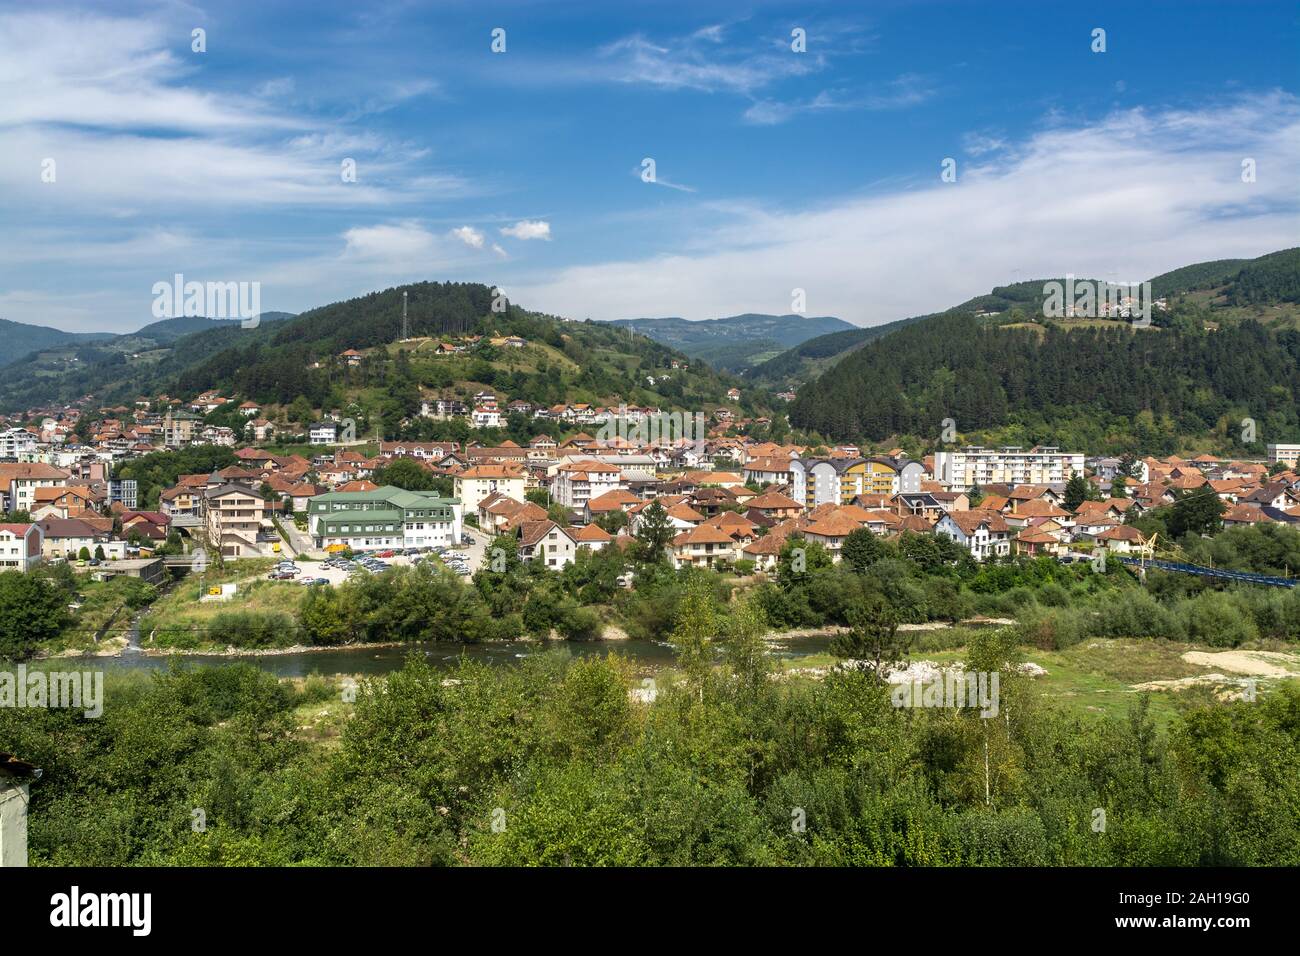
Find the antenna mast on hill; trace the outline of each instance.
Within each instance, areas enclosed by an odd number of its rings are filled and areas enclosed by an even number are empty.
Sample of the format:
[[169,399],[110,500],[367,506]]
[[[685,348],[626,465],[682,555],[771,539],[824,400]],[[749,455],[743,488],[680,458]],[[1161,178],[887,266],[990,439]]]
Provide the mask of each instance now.
[[408,292],[403,290],[403,304],[402,327],[402,341],[409,339],[409,334],[407,314],[407,304]]

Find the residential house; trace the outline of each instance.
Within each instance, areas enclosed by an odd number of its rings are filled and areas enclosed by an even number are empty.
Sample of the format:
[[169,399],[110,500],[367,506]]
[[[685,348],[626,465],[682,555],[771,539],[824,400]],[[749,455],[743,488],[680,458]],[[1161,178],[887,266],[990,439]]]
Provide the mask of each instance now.
[[673,537],[669,551],[671,563],[676,568],[687,566],[701,566],[712,567],[720,563],[731,563],[738,559],[741,552],[732,536],[718,527],[701,524]]
[[571,530],[560,526],[549,520],[525,521],[520,526],[519,558],[526,561],[540,560],[545,567],[558,570],[573,562],[576,555],[577,543]]
[[0,463],[0,510],[11,512],[22,511],[31,512],[36,504],[35,492],[37,488],[60,487],[65,486],[70,475],[66,471],[41,462],[20,462],[16,463]]
[[591,458],[559,466],[556,470],[551,489],[552,498],[565,507],[574,510],[583,510],[589,500],[610,492],[624,488],[621,470],[616,466],[604,464]]
[[0,572],[14,570],[25,572],[30,570],[41,562],[43,549],[43,532],[37,523],[0,523]]
[[1011,548],[1009,526],[1001,513],[978,510],[954,511],[944,514],[935,525],[934,532],[947,536],[969,551],[976,560],[982,561],[992,557],[1009,556]]

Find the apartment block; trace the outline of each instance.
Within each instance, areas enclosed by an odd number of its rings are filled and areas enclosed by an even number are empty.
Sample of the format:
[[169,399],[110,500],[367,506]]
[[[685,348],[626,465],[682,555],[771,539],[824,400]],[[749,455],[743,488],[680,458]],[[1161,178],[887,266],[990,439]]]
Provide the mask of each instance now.
[[959,451],[934,453],[934,477],[949,491],[965,491],[993,483],[1016,484],[1046,484],[1068,481],[1074,473],[1084,473],[1084,457],[1083,453],[1063,453],[1057,447],[1043,446],[1025,450],[1019,447],[1006,447],[995,449],[971,446]]

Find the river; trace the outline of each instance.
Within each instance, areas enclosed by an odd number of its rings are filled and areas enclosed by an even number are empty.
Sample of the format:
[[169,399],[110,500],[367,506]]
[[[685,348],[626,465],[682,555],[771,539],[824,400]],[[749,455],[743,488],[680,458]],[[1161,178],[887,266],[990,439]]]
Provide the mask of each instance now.
[[[399,669],[411,654],[421,655],[434,666],[453,668],[461,658],[493,664],[513,665],[528,656],[559,648],[575,656],[618,654],[628,658],[644,672],[674,663],[675,653],[669,644],[651,641],[629,640],[600,642],[538,641],[498,642],[481,644],[417,643],[393,647],[353,647],[280,654],[217,655],[185,654],[158,656],[143,654],[133,647],[117,657],[70,657],[50,659],[64,665],[103,667],[106,671],[167,669],[174,658],[183,666],[224,665],[247,662],[280,677],[304,677],[314,673],[326,676],[341,674],[378,676]],[[831,638],[820,635],[776,638],[768,644],[774,657],[797,658],[828,651]]]

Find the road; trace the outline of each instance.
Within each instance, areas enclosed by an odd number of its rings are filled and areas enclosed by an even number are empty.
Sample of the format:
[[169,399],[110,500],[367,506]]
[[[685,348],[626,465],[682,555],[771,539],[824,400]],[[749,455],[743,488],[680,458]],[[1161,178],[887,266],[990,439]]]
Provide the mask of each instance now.
[[288,550],[287,557],[296,557],[301,554],[313,555],[313,543],[311,537],[307,532],[298,530],[291,517],[276,517],[275,524],[280,533],[284,548]]

